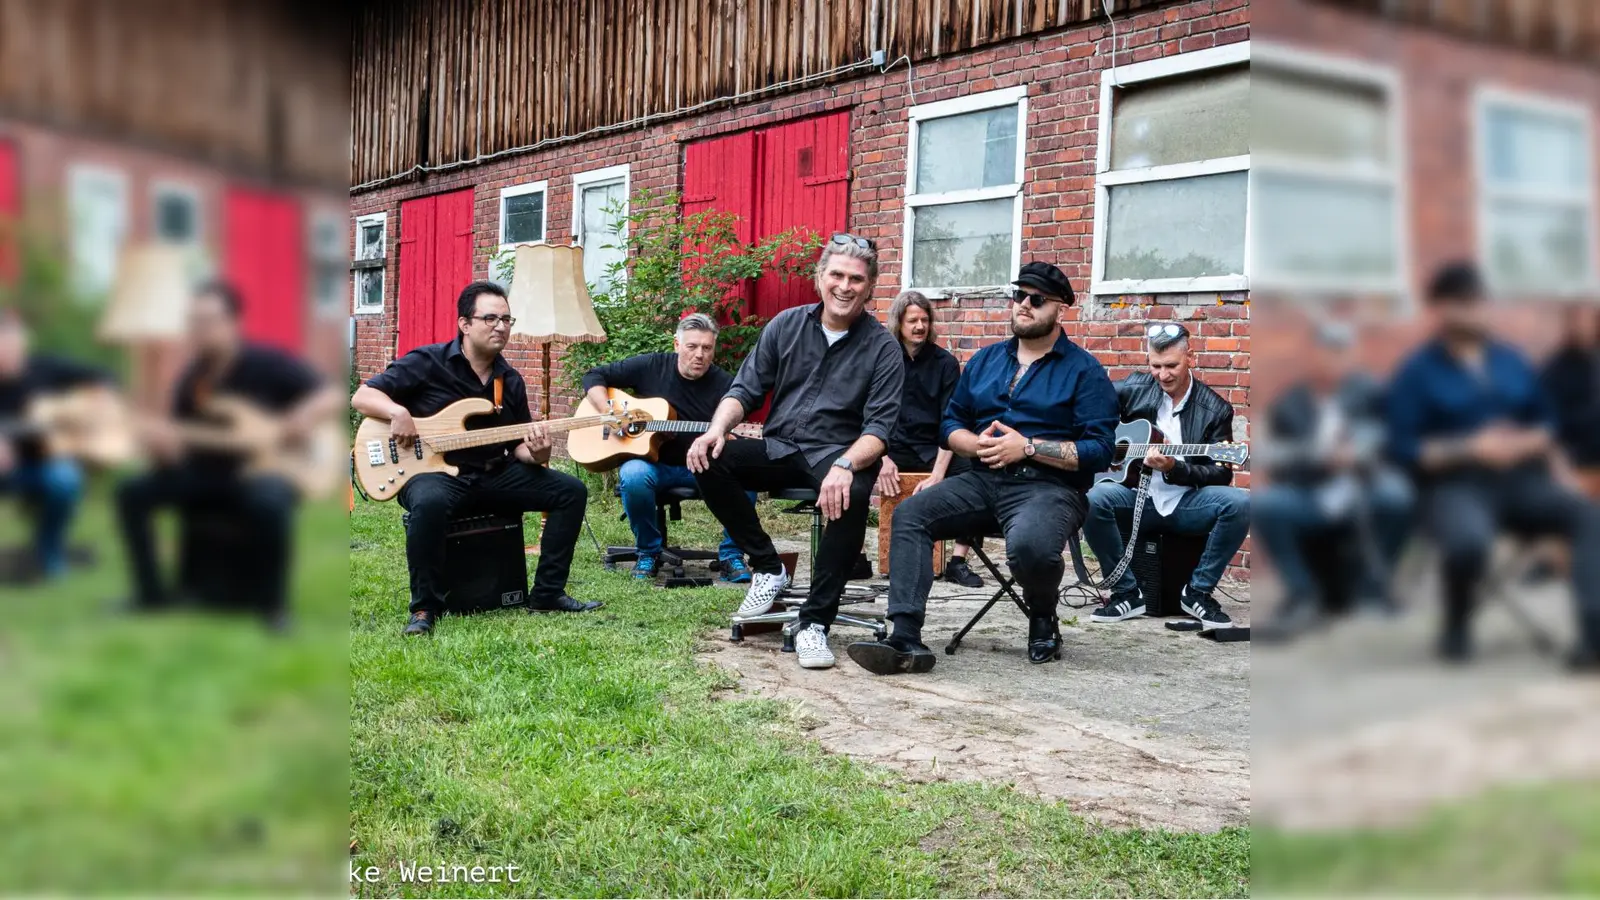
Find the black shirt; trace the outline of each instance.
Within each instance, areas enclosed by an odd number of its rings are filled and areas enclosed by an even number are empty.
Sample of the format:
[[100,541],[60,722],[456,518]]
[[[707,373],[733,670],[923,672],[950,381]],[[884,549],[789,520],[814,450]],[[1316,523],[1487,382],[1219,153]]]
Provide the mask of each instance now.
[[1588,467],[1600,466],[1600,351],[1567,347],[1553,357],[1542,372],[1541,381],[1554,409],[1560,443],[1577,466]]
[[[30,403],[37,397],[97,383],[111,383],[112,377],[109,372],[64,358],[32,354],[25,362],[22,371],[14,378],[0,377],[0,427],[16,422],[26,416]],[[21,463],[36,463],[43,455],[43,445],[38,437],[24,433],[15,437],[14,450]]]
[[[678,370],[678,353],[652,353],[592,368],[582,379],[582,389],[586,392],[595,386],[626,390],[641,398],[659,398],[667,400],[681,420],[709,422],[732,383],[733,377],[723,369],[712,365],[700,379],[691,380],[683,377]],[[665,465],[685,466],[687,450],[695,435],[670,433],[660,444],[658,462]]]
[[780,311],[762,330],[756,346],[743,363],[727,395],[738,400],[747,414],[758,408],[769,393],[773,399],[763,432],[771,459],[801,451],[811,467],[847,448],[863,435],[871,434],[888,444],[899,417],[904,376],[903,353],[897,341],[871,313],[861,313],[842,338],[830,346],[821,324],[821,302]]
[[[322,377],[304,362],[277,348],[261,344],[245,343],[224,372],[214,372],[206,359],[196,359],[189,364],[180,376],[174,391],[173,414],[179,421],[204,421],[204,405],[212,397],[238,398],[268,413],[286,414],[322,386]],[[194,451],[186,458],[189,464],[219,473],[234,470],[238,464],[237,457],[217,452]]]
[[942,418],[960,377],[960,366],[954,355],[931,341],[926,343],[915,357],[903,352],[904,380],[899,420],[889,445],[890,454],[896,457],[914,456],[930,466],[935,460],[939,449]]
[[[488,382],[481,381],[462,351],[460,336],[451,341],[417,347],[395,361],[385,371],[366,381],[367,385],[382,392],[417,418],[431,416],[457,401],[471,397],[480,397],[494,402],[494,379],[503,379],[502,405],[499,411],[468,418],[466,425],[467,430],[531,423],[525,383],[521,375],[507,363],[502,355],[496,355]],[[483,469],[504,459],[520,442],[512,441],[506,443],[445,453],[447,463],[469,469]]]

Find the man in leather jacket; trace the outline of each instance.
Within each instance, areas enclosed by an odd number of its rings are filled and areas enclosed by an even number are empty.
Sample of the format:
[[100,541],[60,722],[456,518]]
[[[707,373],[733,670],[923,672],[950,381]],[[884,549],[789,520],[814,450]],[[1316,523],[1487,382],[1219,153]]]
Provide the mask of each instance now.
[[[1140,527],[1141,533],[1160,532],[1208,536],[1201,559],[1182,593],[1181,608],[1208,630],[1231,626],[1231,620],[1211,596],[1226,567],[1247,537],[1250,521],[1249,493],[1231,486],[1232,470],[1205,457],[1173,458],[1151,451],[1142,461],[1152,472]],[[1121,421],[1148,420],[1159,430],[1165,443],[1221,443],[1233,440],[1233,405],[1192,375],[1195,358],[1187,329],[1178,322],[1167,322],[1148,325],[1147,334],[1150,372],[1136,373],[1116,383]],[[1107,575],[1115,568],[1126,550],[1118,519],[1130,523],[1137,492],[1124,485],[1108,481],[1097,484],[1089,493],[1089,514],[1083,526],[1084,535]],[[1126,569],[1111,589],[1110,599],[1092,613],[1091,622],[1117,622],[1145,614],[1145,601],[1131,569]]]

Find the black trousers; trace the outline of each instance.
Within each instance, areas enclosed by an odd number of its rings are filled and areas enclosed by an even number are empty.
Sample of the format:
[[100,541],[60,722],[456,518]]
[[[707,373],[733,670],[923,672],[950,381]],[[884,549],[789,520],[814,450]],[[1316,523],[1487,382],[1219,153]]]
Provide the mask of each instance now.
[[1564,536],[1571,541],[1572,583],[1581,638],[1591,647],[1600,649],[1600,506],[1564,488],[1542,472],[1524,471],[1493,475],[1473,475],[1442,480],[1429,486],[1424,498],[1425,520],[1442,556],[1446,601],[1446,628],[1463,628],[1470,617],[1497,532],[1503,529],[1522,536]]
[[417,476],[405,485],[397,499],[410,515],[407,537],[407,561],[410,572],[411,612],[428,611],[437,615],[445,610],[444,584],[445,544],[448,522],[457,517],[494,513],[520,514],[527,512],[549,513],[540,542],[540,557],[529,599],[534,603],[553,601],[564,595],[587,501],[587,489],[580,479],[542,467],[512,461],[491,472],[463,472],[458,478],[437,472]]
[[1070,535],[1081,527],[1089,509],[1084,492],[1045,477],[1029,478],[977,469],[946,480],[905,500],[895,508],[891,538],[890,557],[891,580],[887,613],[897,629],[912,628],[919,635],[932,582],[932,547],[937,540],[975,538],[998,531],[1004,536],[1009,567],[1034,617],[1055,616],[1060,584],[1066,569],[1061,555]]
[[[752,571],[776,575],[782,568],[777,552],[746,492],[804,488],[819,490],[834,461],[844,452],[831,454],[814,466],[808,465],[803,454],[797,452],[777,459],[768,459],[765,440],[728,440],[720,457],[712,460],[708,470],[695,476],[704,502],[739,547],[747,552]],[[835,618],[852,567],[863,546],[871,494],[880,466],[876,464],[853,475],[847,508],[840,518],[825,525],[813,564],[808,597],[797,615],[800,627],[815,623],[830,627]]]
[[253,570],[269,581],[260,590],[269,603],[268,613],[286,609],[293,518],[299,500],[293,487],[281,478],[235,476],[192,469],[162,468],[126,480],[119,486],[116,497],[119,526],[135,582],[135,603],[146,608],[164,605],[170,598],[156,558],[152,525],[155,514],[162,509],[177,509],[182,514],[202,511],[233,513],[249,521],[254,539],[251,548]]

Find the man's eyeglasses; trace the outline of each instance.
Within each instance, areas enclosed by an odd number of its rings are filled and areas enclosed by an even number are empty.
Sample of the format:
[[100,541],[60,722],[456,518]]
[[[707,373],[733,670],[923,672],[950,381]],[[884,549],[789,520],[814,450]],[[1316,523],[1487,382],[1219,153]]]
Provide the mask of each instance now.
[[470,316],[466,318],[481,320],[492,329],[496,328],[503,323],[508,329],[514,325],[516,321],[515,317],[509,316],[502,316],[494,314],[479,316]]
[[1033,309],[1042,308],[1046,303],[1053,302],[1056,298],[1033,292],[1016,290],[1012,292],[1012,304],[1029,303]]
[[1175,340],[1187,334],[1184,326],[1176,323],[1155,323],[1147,326],[1146,333],[1148,339],[1153,340],[1160,338]]
[[876,243],[870,239],[846,233],[835,233],[830,240],[830,244],[845,246],[852,245],[876,253]]

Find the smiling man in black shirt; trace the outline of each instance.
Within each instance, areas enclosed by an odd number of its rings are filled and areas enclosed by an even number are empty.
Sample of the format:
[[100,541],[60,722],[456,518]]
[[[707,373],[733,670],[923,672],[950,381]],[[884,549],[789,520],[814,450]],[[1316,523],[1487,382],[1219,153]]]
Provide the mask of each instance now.
[[547,469],[552,444],[544,426],[532,424],[523,377],[501,356],[514,324],[505,290],[494,282],[480,281],[467,285],[458,298],[458,334],[454,340],[415,348],[358,388],[350,403],[361,414],[390,422],[391,434],[406,446],[418,436],[413,416],[430,417],[454,402],[474,396],[498,403],[498,411],[468,419],[469,429],[530,423],[526,440],[447,453],[446,461],[461,468],[458,476],[430,472],[411,479],[397,497],[410,516],[407,537],[407,558],[411,579],[410,619],[404,629],[406,635],[430,634],[446,604],[442,589],[447,524],[466,509],[512,513],[535,511],[548,513],[528,609],[532,612],[582,612],[601,606],[598,602],[580,603],[566,594],[571,562],[583,518],[588,491],[578,478]]
[[34,523],[34,574],[49,578],[61,575],[66,568],[65,538],[82,493],[83,474],[79,465],[73,459],[49,457],[40,435],[24,422],[32,403],[41,397],[97,383],[110,384],[108,373],[61,358],[29,353],[27,331],[17,311],[0,307],[0,494],[16,493],[35,505],[37,513]]
[[[593,368],[582,378],[582,387],[596,410],[611,408],[608,388],[627,390],[640,398],[666,399],[680,420],[708,422],[732,383],[732,376],[712,363],[716,349],[718,329],[710,317],[700,312],[683,317],[675,332],[675,352],[645,354]],[[657,491],[695,487],[695,478],[686,465],[686,454],[691,441],[687,435],[668,434],[658,447],[657,460],[631,459],[619,467],[620,494],[624,510],[635,537],[638,556],[632,573],[641,580],[654,577],[664,540],[656,522]],[[751,578],[743,553],[725,530],[719,552],[723,580],[733,583],[748,583]]]
[[[782,311],[766,325],[713,418],[711,429],[693,443],[687,457],[707,506],[749,556],[754,579],[736,615],[750,616],[768,612],[790,580],[745,491],[803,487],[818,490],[818,504],[828,522],[813,560],[809,596],[798,612],[796,658],[804,668],[828,668],[836,663],[826,641],[853,564],[863,545],[871,491],[884,453],[899,417],[904,370],[898,343],[866,308],[878,273],[876,247],[866,239],[839,233],[823,246],[814,282],[822,302]],[[770,395],[772,401],[762,440],[727,441],[728,432]]]

